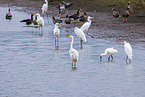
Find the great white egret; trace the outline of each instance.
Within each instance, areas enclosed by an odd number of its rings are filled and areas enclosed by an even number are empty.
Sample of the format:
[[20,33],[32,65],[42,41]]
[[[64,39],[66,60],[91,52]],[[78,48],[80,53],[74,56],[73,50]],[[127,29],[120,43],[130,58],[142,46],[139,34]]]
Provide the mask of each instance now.
[[81,48],[82,46],[82,39],[84,42],[88,42],[87,41],[86,37],[84,33],[80,28],[76,27],[70,30],[74,30],[74,31],[78,38],[79,36],[81,43]]
[[85,32],[87,32],[91,24],[91,19],[94,19],[94,17],[88,16],[87,21],[82,25],[80,29]]
[[[39,13],[35,14],[37,16],[37,22],[40,30],[40,33],[44,26],[44,19],[40,15]],[[41,29],[42,28],[42,29]]]
[[[73,45],[74,39],[72,35],[70,36],[66,36],[66,38],[72,38],[72,42],[71,43],[69,52],[71,60],[72,60],[72,67],[75,67],[76,66],[76,62],[77,62],[79,56],[79,52],[75,49],[74,50]],[[73,63],[74,63],[74,64],[73,65]]]
[[112,8],[114,20],[118,20],[119,15],[119,11],[118,13],[115,8]]
[[124,50],[126,54],[126,63],[128,59],[128,57],[130,62],[131,62],[133,54],[132,53],[132,48],[130,44],[125,41],[120,43],[123,44],[124,44]]
[[67,14],[65,20],[66,26],[66,28],[68,24],[70,28],[71,20],[68,16]]
[[127,7],[127,10],[122,14],[123,20],[124,21],[125,21],[124,19],[125,17],[127,22],[127,18],[128,18],[130,14],[129,11],[129,7]]
[[10,11],[10,9],[9,7],[8,13],[6,15],[6,19],[12,19],[12,15]]
[[45,0],[45,2],[42,7],[41,10],[42,8],[42,13],[44,16],[47,12],[48,8],[48,2],[49,1]]
[[29,19],[25,19],[19,22],[26,22],[26,26],[27,24],[28,26],[32,24],[33,22],[33,15],[34,15],[36,14],[31,14],[31,18]]
[[55,47],[56,45],[56,38],[57,40],[57,44],[58,42],[58,38],[60,34],[60,30],[58,26],[63,23],[55,23],[55,26],[53,30],[53,34],[55,37]]
[[110,57],[111,57],[113,61],[113,55],[112,57],[113,54],[119,52],[117,50],[112,47],[113,48],[107,48],[105,51],[105,53],[101,53],[100,56],[100,60],[102,60],[102,56],[104,56],[109,55],[108,59],[110,62]]

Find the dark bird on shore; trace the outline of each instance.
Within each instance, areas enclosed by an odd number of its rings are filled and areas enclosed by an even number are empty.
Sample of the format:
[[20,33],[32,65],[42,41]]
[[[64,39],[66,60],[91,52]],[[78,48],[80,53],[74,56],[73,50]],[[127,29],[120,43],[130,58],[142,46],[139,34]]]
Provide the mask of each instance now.
[[12,19],[12,15],[10,11],[10,7],[9,10],[7,11],[9,11],[6,15],[6,19]]
[[72,3],[68,3],[64,1],[63,2],[65,6],[65,8],[68,8],[72,6],[74,4]]
[[52,18],[53,20],[54,25],[56,23],[62,23],[62,20],[60,19],[55,19],[54,15]]
[[65,6],[63,1],[62,3],[59,4],[59,18],[62,17],[64,17],[65,10]]
[[75,21],[76,24],[77,20],[78,19],[79,19],[81,15],[81,9],[78,9],[76,14],[74,14],[70,16],[69,17],[69,18],[73,18]]
[[70,28],[71,20],[67,14],[65,20],[66,26],[67,28],[68,26],[66,25],[69,25]]
[[119,11],[118,13],[115,8],[112,8],[114,20],[118,20],[119,15]]
[[82,16],[79,18],[80,24],[80,26],[82,21],[83,23],[87,21],[87,13],[85,11]]
[[128,1],[128,6],[127,7],[129,10],[129,12],[133,13],[133,7],[129,4],[132,2]]
[[123,20],[124,21],[125,21],[124,19],[125,17],[127,22],[127,18],[128,18],[130,14],[129,13],[129,8],[127,8],[127,10],[122,14]]
[[28,26],[32,24],[33,22],[33,15],[35,14],[31,14],[31,18],[29,19],[25,19],[19,22],[26,22],[26,26],[27,24]]

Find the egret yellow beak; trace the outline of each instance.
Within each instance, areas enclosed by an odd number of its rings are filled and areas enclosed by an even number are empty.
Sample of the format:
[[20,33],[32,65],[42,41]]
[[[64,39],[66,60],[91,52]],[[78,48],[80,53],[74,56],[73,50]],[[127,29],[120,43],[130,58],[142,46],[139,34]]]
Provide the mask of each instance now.
[[65,36],[65,38],[70,38],[70,36]]
[[37,14],[32,14],[35,15]]
[[124,42],[119,43],[122,44],[124,44]]
[[59,25],[62,25],[64,23],[59,23]]
[[94,19],[94,17],[91,17],[91,19]]
[[75,30],[73,29],[75,28],[71,29],[71,30]]

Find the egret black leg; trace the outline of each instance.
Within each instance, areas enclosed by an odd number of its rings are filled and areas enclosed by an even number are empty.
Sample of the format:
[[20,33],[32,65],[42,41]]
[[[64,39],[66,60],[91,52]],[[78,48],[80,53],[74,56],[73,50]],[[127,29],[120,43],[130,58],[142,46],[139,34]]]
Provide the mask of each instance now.
[[59,47],[59,39],[57,37],[57,44]]
[[127,55],[126,58],[126,62],[127,64],[128,57]]
[[112,60],[113,60],[113,56],[111,55]]
[[72,69],[73,67],[73,60],[72,62]]
[[56,36],[55,38],[55,47],[56,45]]
[[109,54],[108,61],[110,61],[110,56]]
[[80,40],[81,44],[81,50],[82,48],[82,39]]
[[131,63],[131,59],[129,59],[129,63]]
[[100,62],[102,62],[102,56],[100,56]]

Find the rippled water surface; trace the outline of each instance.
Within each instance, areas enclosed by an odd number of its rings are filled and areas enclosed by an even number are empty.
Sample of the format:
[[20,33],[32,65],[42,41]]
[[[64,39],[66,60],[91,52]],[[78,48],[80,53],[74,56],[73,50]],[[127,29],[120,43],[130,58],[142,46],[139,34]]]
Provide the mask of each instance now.
[[[59,38],[59,47],[55,47],[55,38],[52,33],[53,25],[51,18],[45,18],[45,25],[44,29],[43,36],[40,36],[38,29],[32,27],[28,27],[18,21],[25,19],[30,17],[30,14],[19,11],[16,11],[17,7],[12,8],[13,20],[6,20],[5,15],[8,9],[7,7],[0,7],[0,97],[144,97],[145,95],[145,48],[133,46],[133,59],[131,64],[126,64],[125,57],[126,57],[124,52],[123,45],[116,43],[112,41],[108,41],[101,39],[97,39],[87,36],[88,43],[83,44],[83,49],[80,48],[79,40],[74,33],[69,28],[65,28],[65,24],[61,26],[61,34]],[[74,48],[79,51],[79,58],[76,69],[72,69],[71,64],[72,63],[69,56],[69,50],[71,39],[64,37],[69,34],[74,36]],[[113,62],[107,62],[107,56],[103,57],[103,61],[101,63],[99,59],[99,54],[103,52],[107,47],[113,47],[119,51],[118,53],[114,54],[114,58]]]

